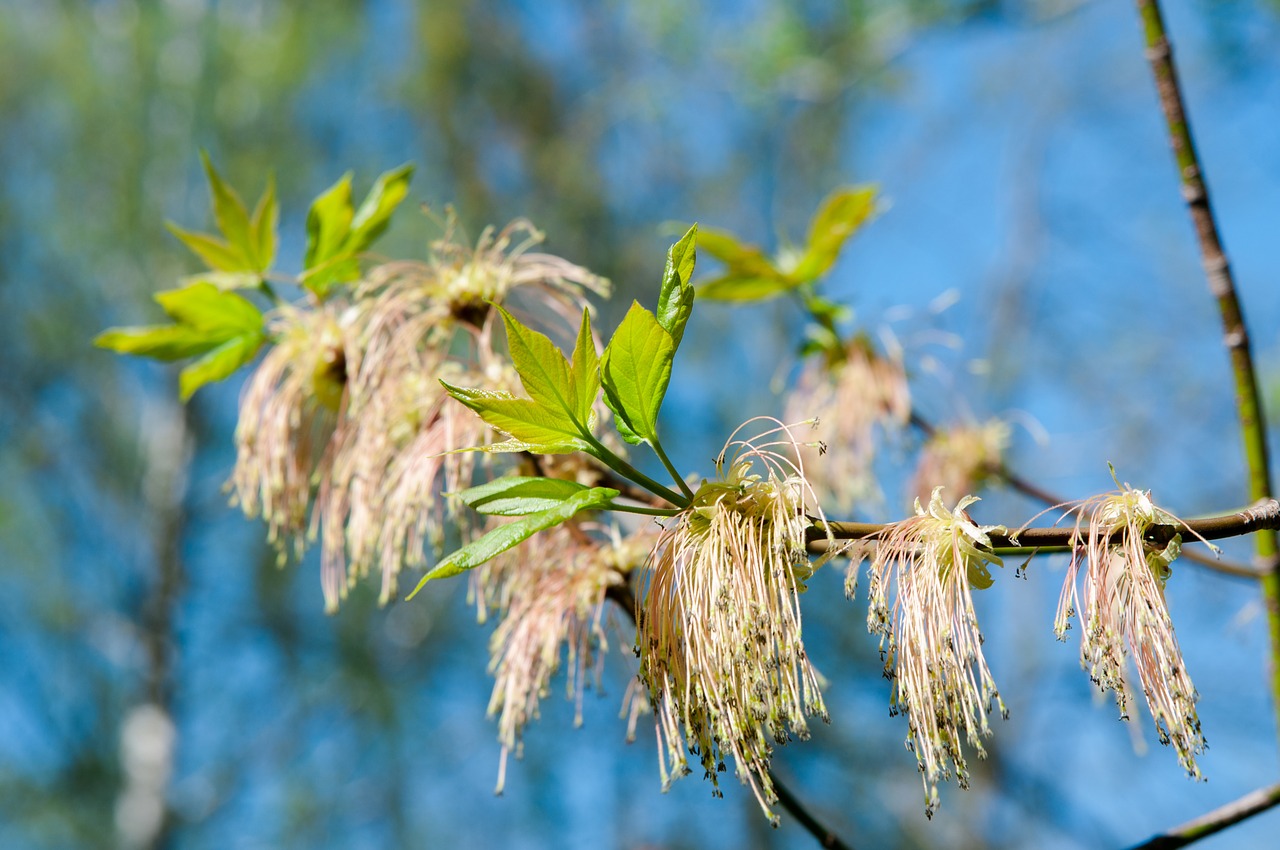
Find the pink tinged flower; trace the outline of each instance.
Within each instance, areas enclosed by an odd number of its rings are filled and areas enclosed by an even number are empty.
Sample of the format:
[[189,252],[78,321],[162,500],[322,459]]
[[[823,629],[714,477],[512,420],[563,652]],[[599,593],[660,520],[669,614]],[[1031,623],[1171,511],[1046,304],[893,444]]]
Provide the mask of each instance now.
[[[986,757],[982,739],[991,735],[987,717],[994,708],[1008,716],[982,651],[983,638],[973,605],[972,588],[984,589],[993,584],[987,563],[1002,563],[990,553],[990,534],[1004,528],[976,525],[964,509],[978,500],[967,495],[953,511],[944,504],[939,489],[934,491],[926,509],[916,500],[914,516],[890,525],[883,533],[860,549],[864,558],[870,549],[868,630],[880,635],[885,674],[894,684],[890,713],[908,715],[907,747],[916,754],[925,789],[926,814],[931,816],[938,807],[938,784],[954,777],[962,788],[968,788],[968,770],[963,744],[970,746],[979,757]],[[846,589],[852,597],[861,558],[851,565]]]
[[597,687],[608,642],[604,619],[604,600],[609,588],[623,585],[625,574],[643,562],[653,534],[645,530],[625,539],[613,528],[604,540],[591,534],[591,524],[569,523],[535,536],[486,565],[479,598],[498,608],[502,618],[492,637],[490,671],[496,679],[487,713],[497,716],[502,749],[496,793],[503,792],[508,755],[514,751],[520,757],[524,727],[539,716],[541,700],[548,695],[550,682],[564,661],[566,672],[566,696],[575,701],[575,725],[582,724],[582,701],[585,689],[593,680]]
[[986,422],[960,425],[938,430],[926,441],[917,466],[912,485],[913,497],[924,500],[939,488],[951,493],[972,493],[983,488],[1002,463],[1004,454],[1009,446],[1011,434],[1009,424],[997,418]]
[[865,337],[856,337],[847,344],[844,358],[835,364],[817,356],[808,361],[787,401],[787,420],[796,421],[811,417],[815,420],[813,441],[801,449],[811,483],[817,492],[847,512],[858,502],[879,501],[882,497],[872,473],[880,430],[894,431],[905,425],[910,418],[911,400],[906,375],[900,359],[877,354]]
[[[1170,566],[1180,553],[1182,521],[1152,503],[1149,492],[1126,487],[1117,492],[1095,497],[1080,505],[1077,523],[1077,543],[1068,567],[1055,622],[1056,635],[1063,641],[1072,617],[1083,611],[1080,663],[1100,689],[1113,691],[1123,720],[1129,716],[1126,656],[1132,655],[1143,693],[1161,744],[1172,745],[1183,768],[1195,779],[1203,778],[1195,759],[1206,747],[1195,705],[1199,697],[1187,672],[1165,600],[1164,587],[1171,572]],[[1087,537],[1079,534],[1087,515]]]
[[[806,715],[816,714],[827,720],[819,676],[810,663],[802,641],[799,595],[813,568],[806,552],[807,506],[816,502],[801,469],[776,449],[795,450],[788,429],[782,426],[751,441],[732,440],[717,464],[720,478],[700,485],[691,506],[667,524],[651,556],[646,593],[640,608],[638,637],[642,674],[657,712],[657,732],[663,788],[689,771],[686,749],[698,757],[707,777],[715,786],[729,756],[739,780],[750,787],[766,814],[777,822],[769,807],[777,800],[768,772],[773,745],[809,735]],[[786,438],[769,444],[760,440],[781,431]]]
[[344,392],[350,336],[343,303],[335,302],[311,309],[282,306],[273,313],[268,324],[277,340],[250,378],[242,396],[236,434],[237,459],[231,482],[234,500],[249,517],[263,516],[269,526],[269,539],[279,548],[282,560],[291,546],[299,556],[307,545],[308,515],[314,481],[327,473],[327,446],[336,424]]

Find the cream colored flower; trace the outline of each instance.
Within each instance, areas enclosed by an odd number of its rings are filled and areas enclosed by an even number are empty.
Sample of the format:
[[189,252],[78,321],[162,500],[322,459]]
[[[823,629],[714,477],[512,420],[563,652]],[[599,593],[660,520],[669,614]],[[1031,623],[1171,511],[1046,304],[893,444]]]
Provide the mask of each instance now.
[[877,429],[896,430],[906,424],[910,417],[911,401],[906,375],[900,359],[876,354],[867,338],[860,336],[849,341],[842,360],[834,364],[819,356],[808,361],[787,401],[787,421],[798,421],[810,417],[815,419],[815,444],[801,449],[811,483],[819,494],[830,497],[841,510],[848,511],[859,501],[879,501],[882,496],[871,471],[877,447]]
[[[992,734],[986,717],[994,708],[1008,716],[982,651],[983,639],[973,605],[972,588],[984,589],[993,583],[987,564],[1001,562],[990,553],[990,534],[1003,528],[976,525],[964,510],[977,499],[967,495],[953,511],[943,503],[939,487],[933,493],[926,509],[916,500],[915,515],[892,525],[860,551],[871,550],[868,630],[880,636],[886,676],[895,683],[890,712],[907,714],[909,728],[907,745],[916,755],[924,782],[927,815],[932,816],[938,805],[938,783],[955,777],[961,788],[968,788],[968,771],[962,741],[984,758],[983,738]],[[851,596],[859,564],[857,558],[850,568],[848,588]]]
[[[647,588],[640,610],[638,638],[643,676],[658,714],[658,736],[663,787],[688,772],[686,748],[699,758],[707,776],[718,788],[717,775],[731,756],[738,779],[749,785],[767,816],[776,798],[767,770],[774,745],[809,736],[806,714],[827,718],[818,675],[810,663],[802,642],[798,596],[813,568],[806,552],[806,504],[816,501],[802,471],[776,449],[793,450],[795,443],[785,425],[749,441],[731,438],[717,464],[718,480],[702,482],[690,507],[668,523],[651,557]],[[776,442],[759,442],[780,432],[785,436]]]
[[[1165,600],[1164,587],[1171,572],[1170,565],[1180,552],[1182,521],[1152,503],[1149,492],[1125,487],[1117,492],[1095,497],[1080,505],[1076,529],[1077,543],[1068,567],[1055,622],[1056,635],[1063,641],[1072,617],[1083,611],[1081,665],[1100,688],[1114,692],[1122,718],[1129,719],[1126,655],[1132,654],[1144,695],[1161,743],[1173,746],[1181,765],[1193,778],[1203,778],[1195,759],[1206,747],[1195,705],[1199,697],[1187,673]],[[1087,537],[1081,537],[1080,528],[1087,518]]]
[[972,493],[984,487],[995,469],[1001,465],[1004,453],[1010,444],[1011,432],[1008,423],[999,419],[991,419],[986,422],[960,425],[938,430],[926,441],[918,463],[912,486],[914,497],[921,500],[928,498],[939,488],[951,493]]

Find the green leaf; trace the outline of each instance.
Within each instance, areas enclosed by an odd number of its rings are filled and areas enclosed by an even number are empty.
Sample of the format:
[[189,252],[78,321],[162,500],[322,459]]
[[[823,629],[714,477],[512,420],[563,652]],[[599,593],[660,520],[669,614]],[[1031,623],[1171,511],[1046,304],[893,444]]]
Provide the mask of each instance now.
[[260,331],[263,326],[263,315],[252,302],[237,294],[221,290],[212,283],[198,282],[184,288],[157,293],[154,297],[167,314],[177,322],[207,332],[212,336],[221,336],[224,341],[231,336],[247,332]]
[[188,326],[174,324],[107,329],[92,340],[95,346],[125,354],[143,356],[162,361],[174,361],[202,354],[217,346],[218,342],[209,338],[207,333]]
[[274,174],[268,177],[267,185],[255,208],[250,224],[250,238],[253,254],[257,261],[254,270],[264,274],[269,270],[275,259],[278,242],[277,234],[279,213]]
[[585,427],[586,421],[578,419],[578,405],[569,363],[555,344],[545,335],[527,328],[502,307],[495,305],[502,317],[506,330],[510,357],[525,390],[533,401],[546,408],[563,414],[572,422]]
[[589,446],[579,435],[578,429],[566,413],[546,408],[531,400],[514,398],[509,393],[456,387],[442,380],[440,382],[451,396],[480,415],[486,423],[511,437],[511,441],[477,449],[490,452],[523,451],[548,454],[562,454],[586,450]]
[[835,262],[846,240],[866,222],[874,211],[876,190],[870,186],[839,189],[834,192],[823,201],[811,222],[805,253],[792,272],[791,277],[798,282],[811,281],[826,273]]
[[522,516],[546,510],[587,489],[585,485],[570,480],[542,477],[522,477],[515,476],[500,478],[462,491],[455,496],[482,515]]
[[733,234],[721,230],[701,228],[697,238],[697,247],[725,265],[734,275],[757,277],[782,276],[773,263],[759,247],[741,242]]
[[591,330],[589,313],[584,306],[582,322],[572,358],[571,371],[576,407],[575,412],[577,420],[590,432],[594,426],[595,415],[594,406],[600,390],[600,360]]
[[322,298],[332,284],[352,279],[358,274],[358,266],[343,248],[349,236],[354,213],[351,197],[351,183],[352,175],[349,171],[335,184],[315,199],[309,210],[306,224],[307,238],[302,284]]
[[683,336],[685,326],[691,314],[695,293],[690,281],[694,268],[696,256],[697,225],[693,224],[682,238],[669,249],[657,306],[656,317],[660,326],[670,334],[677,349]]
[[499,554],[517,545],[540,531],[559,525],[581,511],[605,508],[620,492],[609,488],[590,488],[574,495],[548,509],[499,526],[478,539],[448,555],[423,577],[407,598],[412,599],[429,581],[458,575],[484,563]]
[[203,385],[225,379],[243,365],[252,361],[265,338],[262,333],[247,333],[235,337],[213,349],[181,371],[179,377],[179,392],[181,400],[185,402]]
[[408,194],[408,188],[414,169],[413,164],[406,164],[380,175],[351,221],[351,232],[345,247],[354,254],[364,251],[387,229],[391,217],[395,210]]
[[166,222],[166,227],[189,249],[198,256],[213,271],[236,273],[251,271],[250,264],[242,254],[222,240],[208,234],[184,230],[172,222]]
[[246,268],[256,268],[256,259],[250,235],[250,223],[247,208],[234,189],[222,179],[212,164],[207,152],[201,150],[201,157],[210,187],[215,221],[230,247],[242,255],[246,263]]
[[699,296],[709,300],[736,302],[761,301],[776,297],[792,289],[796,284],[781,276],[755,277],[727,274],[700,285]]
[[606,348],[601,364],[601,375],[607,404],[616,415],[619,433],[629,442],[656,441],[657,417],[669,382],[675,348],[674,340],[649,311],[634,302]]
[[181,289],[158,293],[154,298],[174,321],[172,325],[109,329],[95,338],[95,345],[120,352],[169,361],[200,355],[199,359],[180,373],[180,395],[185,402],[200,386],[226,377],[253,358],[265,339],[264,316],[250,301],[234,293],[221,290],[210,282],[199,282]]

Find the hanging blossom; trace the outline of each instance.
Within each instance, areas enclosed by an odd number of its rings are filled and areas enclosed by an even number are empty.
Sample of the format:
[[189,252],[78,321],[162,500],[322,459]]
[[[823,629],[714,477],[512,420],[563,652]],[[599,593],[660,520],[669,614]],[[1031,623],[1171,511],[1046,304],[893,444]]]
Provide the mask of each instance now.
[[[965,510],[978,499],[966,495],[953,511],[945,505],[939,487],[933,491],[927,509],[916,499],[914,516],[894,523],[859,551],[864,558],[871,549],[868,630],[880,636],[885,676],[895,683],[890,714],[905,712],[908,719],[907,747],[916,754],[925,789],[926,815],[931,817],[939,805],[938,784],[954,776],[961,788],[967,788],[969,775],[962,741],[972,747],[979,757],[986,757],[982,739],[991,735],[987,717],[995,706],[1004,718],[1008,716],[982,651],[983,638],[973,605],[972,588],[985,589],[993,583],[987,563],[1002,564],[991,552],[991,533],[1004,531],[1003,527],[976,525]],[[845,589],[852,599],[861,558],[856,558],[850,567]]]
[[984,423],[965,424],[938,430],[925,442],[911,486],[916,499],[924,499],[941,487],[952,493],[972,493],[984,487],[996,469],[1002,465],[1004,452],[1009,448],[1011,433],[1009,424],[996,417]]
[[[1071,618],[1084,611],[1080,663],[1100,689],[1113,691],[1122,719],[1128,719],[1130,694],[1126,674],[1126,656],[1132,654],[1146,701],[1162,744],[1173,746],[1182,767],[1194,778],[1203,779],[1195,759],[1206,747],[1195,705],[1199,697],[1186,670],[1165,599],[1164,588],[1171,571],[1170,566],[1180,553],[1184,523],[1172,514],[1152,504],[1149,492],[1126,487],[1088,500],[1079,507],[1075,544],[1054,623],[1058,638],[1065,641]],[[1079,533],[1087,515],[1087,538]]]
[[282,561],[291,548],[299,557],[305,548],[314,477],[323,475],[328,463],[326,448],[337,424],[347,376],[347,357],[352,341],[351,313],[344,302],[336,299],[313,309],[282,305],[269,316],[268,329],[276,341],[250,379],[242,396],[236,434],[237,459],[231,482],[234,500],[250,518],[262,516],[268,524],[268,538],[278,547]]
[[563,654],[566,668],[566,696],[575,702],[575,725],[581,725],[583,692],[593,681],[598,689],[608,640],[604,620],[604,600],[609,588],[623,586],[626,574],[643,563],[653,541],[653,531],[644,530],[625,537],[615,528],[602,529],[593,524],[570,522],[534,537],[486,564],[488,600],[480,610],[496,607],[502,618],[490,640],[490,671],[496,679],[487,714],[497,717],[502,749],[496,793],[504,791],[508,754],[521,755],[524,726],[539,716],[541,700],[549,693],[550,680],[560,668]]
[[[806,715],[816,714],[827,720],[820,679],[803,647],[798,596],[814,568],[806,552],[807,509],[821,514],[801,466],[785,457],[797,447],[787,426],[779,425],[750,441],[731,436],[716,464],[718,479],[701,483],[690,506],[666,525],[652,554],[645,596],[640,606],[638,638],[642,675],[658,715],[657,732],[663,788],[689,772],[685,747],[699,758],[707,776],[718,789],[718,773],[725,770],[725,756],[732,757],[737,778],[750,787],[771,821],[778,821],[769,808],[777,799],[767,770],[773,745],[809,735]],[[764,441],[780,433],[783,439]]]
[[345,296],[316,305],[279,307],[271,321],[279,341],[251,379],[242,406],[234,484],[238,501],[250,516],[265,515],[276,542],[289,542],[299,555],[311,536],[322,537],[322,585],[327,609],[332,612],[359,578],[377,569],[382,577],[381,602],[394,598],[400,569],[424,563],[426,547],[439,543],[445,526],[464,524],[441,502],[439,491],[465,488],[476,472],[474,454],[453,451],[483,444],[488,434],[481,421],[447,399],[438,378],[495,390],[510,390],[517,378],[490,345],[495,319],[490,307],[520,292],[520,308],[530,322],[577,327],[587,291],[606,293],[608,282],[561,258],[529,251],[543,236],[521,219],[498,231],[487,228],[473,248],[456,242],[452,216],[444,238],[433,244],[429,261],[386,264],[374,269]]
[[[809,470],[809,480],[818,493],[829,497],[844,511],[850,510],[856,502],[882,498],[871,469],[877,446],[877,429],[896,430],[905,425],[910,417],[911,399],[906,375],[900,357],[878,355],[865,336],[856,336],[848,343],[837,363],[822,357],[811,358],[802,371],[787,401],[787,418],[791,422],[809,414],[815,417],[815,446],[801,449]],[[820,461],[818,455],[828,452]]]

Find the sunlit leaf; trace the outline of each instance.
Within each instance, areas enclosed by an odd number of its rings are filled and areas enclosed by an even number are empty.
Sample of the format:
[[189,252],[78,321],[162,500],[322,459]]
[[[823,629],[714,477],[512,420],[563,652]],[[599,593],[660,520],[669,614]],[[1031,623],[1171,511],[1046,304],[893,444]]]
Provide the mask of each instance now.
[[701,297],[708,300],[739,302],[767,300],[778,296],[794,288],[795,284],[783,277],[747,277],[731,274],[727,274],[700,285],[698,292]]
[[549,509],[589,488],[574,481],[547,477],[502,477],[456,493],[456,498],[483,515],[522,516]]
[[359,253],[371,245],[386,229],[395,210],[408,194],[408,188],[414,169],[413,164],[406,164],[380,175],[350,223],[351,232],[345,247],[352,253]]
[[659,324],[672,338],[674,346],[678,348],[683,336],[685,326],[692,312],[695,293],[690,281],[694,269],[696,256],[697,225],[693,224],[682,238],[669,249],[657,306],[656,317]]
[[501,306],[497,306],[505,325],[510,357],[525,390],[532,400],[549,409],[562,413],[571,420],[577,418],[578,405],[569,363],[556,345],[546,336],[523,325]]
[[620,434],[630,442],[656,440],[657,417],[669,382],[675,345],[671,335],[659,325],[655,316],[634,301],[626,316],[612,337],[601,360],[601,375],[607,404],[617,417]]
[[700,227],[697,238],[697,248],[724,264],[731,271],[738,276],[759,277],[780,276],[780,273],[762,249],[757,246],[741,242],[732,234],[726,231]]
[[166,226],[185,246],[198,256],[211,270],[229,273],[241,273],[252,271],[250,264],[245,256],[222,240],[208,234],[184,230],[171,222],[167,222]]
[[584,308],[582,322],[572,358],[571,371],[577,407],[575,412],[577,420],[589,431],[593,428],[595,417],[594,406],[600,390],[600,363],[595,341],[591,331],[589,312]]
[[226,337],[237,334],[261,329],[263,325],[262,313],[251,301],[235,293],[224,291],[209,282],[198,282],[184,288],[156,293],[154,297],[167,314],[177,322],[216,334],[222,333]]
[[874,211],[876,190],[873,186],[838,189],[825,199],[812,219],[804,255],[790,274],[798,282],[811,281],[826,273],[835,262],[846,240],[866,222]]
[[206,332],[184,325],[171,324],[107,329],[92,340],[95,346],[125,354],[143,356],[162,361],[174,361],[202,354],[219,345],[216,340],[212,340]]
[[304,257],[303,286],[322,296],[332,283],[348,280],[358,273],[358,266],[343,250],[354,214],[351,196],[352,173],[348,172],[335,184],[315,199],[309,210],[306,223],[307,241]]
[[256,267],[256,258],[250,234],[250,221],[246,206],[234,189],[222,179],[212,164],[207,152],[201,150],[201,157],[210,187],[215,221],[230,247],[244,257],[248,268]]
[[620,492],[609,488],[590,488],[570,497],[548,509],[499,526],[483,536],[448,555],[423,577],[408,598],[412,598],[431,580],[455,576],[481,565],[497,555],[517,545],[540,531],[559,525],[581,511],[605,508]]
[[274,174],[268,178],[267,185],[256,206],[250,222],[251,242],[256,263],[256,271],[264,273],[269,270],[275,259],[278,241],[277,233],[279,213]]
[[589,446],[579,435],[579,430],[566,413],[545,408],[532,400],[514,398],[508,393],[458,387],[440,381],[450,395],[480,415],[487,424],[512,438],[510,442],[479,448],[484,451],[526,451],[548,454],[561,454],[585,450]]
[[231,339],[208,352],[180,372],[179,379],[179,393],[182,400],[187,401],[195,391],[206,384],[222,380],[229,376],[242,366],[253,360],[264,339],[263,333],[247,333]]

